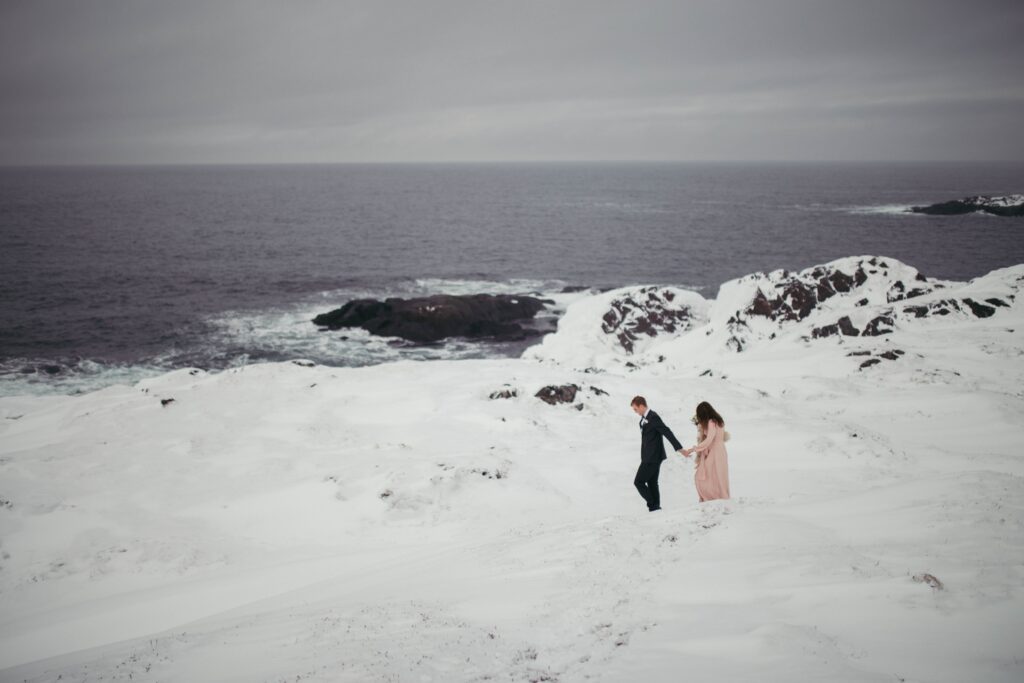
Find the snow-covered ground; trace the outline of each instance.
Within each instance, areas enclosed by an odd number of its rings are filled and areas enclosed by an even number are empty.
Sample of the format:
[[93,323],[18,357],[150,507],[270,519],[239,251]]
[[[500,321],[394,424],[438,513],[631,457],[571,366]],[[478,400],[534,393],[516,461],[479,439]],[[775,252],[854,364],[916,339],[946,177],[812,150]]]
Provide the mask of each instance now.
[[[0,681],[324,681],[1024,681],[1024,312],[1019,300],[1024,265],[966,283],[928,281],[895,260],[842,259],[818,272],[758,274],[726,284],[713,302],[673,288],[630,288],[588,297],[571,306],[558,330],[520,359],[401,362],[362,368],[309,367],[291,362],[251,365],[214,374],[188,369],[80,396],[0,398]],[[628,400],[642,393],[686,445],[694,442],[689,418],[697,401],[710,400],[728,421],[732,500],[697,503],[691,462],[673,455],[661,472],[663,511],[649,514],[631,483],[639,458],[639,432]],[[533,395],[545,385],[579,385],[574,404],[549,405]],[[811,290],[819,297],[809,311],[799,299]],[[503,388],[517,391],[513,398],[490,398]]]

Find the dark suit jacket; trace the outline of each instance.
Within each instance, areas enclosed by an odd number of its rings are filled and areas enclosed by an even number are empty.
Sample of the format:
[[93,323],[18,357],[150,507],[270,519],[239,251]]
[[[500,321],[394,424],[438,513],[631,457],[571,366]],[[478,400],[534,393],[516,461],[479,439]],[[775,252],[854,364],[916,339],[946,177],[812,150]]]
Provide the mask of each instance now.
[[663,422],[658,414],[651,410],[647,413],[646,424],[642,424],[641,462],[658,462],[667,458],[662,437],[667,438],[676,451],[683,447],[671,431]]

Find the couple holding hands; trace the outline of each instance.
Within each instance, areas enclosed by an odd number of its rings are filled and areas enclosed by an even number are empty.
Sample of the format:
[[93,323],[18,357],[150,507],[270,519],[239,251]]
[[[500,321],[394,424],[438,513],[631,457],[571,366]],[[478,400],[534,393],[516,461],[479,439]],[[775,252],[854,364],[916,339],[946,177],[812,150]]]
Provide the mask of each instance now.
[[645,397],[637,396],[631,400],[631,409],[641,417],[640,424],[642,437],[641,448],[641,463],[634,481],[635,486],[647,504],[649,511],[661,510],[658,480],[661,464],[667,457],[662,439],[667,438],[677,452],[685,457],[696,454],[696,469],[694,480],[700,501],[729,498],[728,468],[725,444],[728,435],[724,428],[724,420],[708,402],[698,403],[693,421],[698,428],[698,443],[691,448],[685,449],[657,413],[648,408]]

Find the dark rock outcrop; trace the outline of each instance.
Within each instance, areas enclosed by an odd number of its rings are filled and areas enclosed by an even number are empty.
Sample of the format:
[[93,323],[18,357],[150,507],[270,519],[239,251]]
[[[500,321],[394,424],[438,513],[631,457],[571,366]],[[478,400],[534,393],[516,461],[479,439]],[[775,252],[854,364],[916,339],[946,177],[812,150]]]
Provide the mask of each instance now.
[[934,590],[944,590],[944,585],[940,580],[930,573],[922,573],[912,576],[913,581],[926,584]]
[[690,307],[677,301],[677,294],[671,290],[652,286],[643,288],[614,300],[602,319],[602,331],[607,334],[614,334],[625,351],[632,353],[636,342],[642,336],[655,337],[662,333],[672,333],[693,328],[696,314]]
[[964,298],[963,301],[970,309],[975,316],[981,318],[986,318],[991,316],[995,313],[996,309],[992,306],[976,302],[972,299],[968,298]]
[[[932,289],[924,287],[916,287],[908,289],[906,285],[901,280],[897,280],[891,287],[887,295],[887,302],[891,303],[917,297],[929,293]],[[919,275],[919,280],[924,281],[924,277]]]
[[892,333],[894,322],[890,311],[890,315],[879,315],[867,323],[863,330],[858,330],[848,316],[844,316],[833,324],[812,328],[812,339],[823,338],[839,334],[846,336],[878,336]]
[[490,400],[503,399],[509,399],[517,397],[518,393],[518,390],[506,384],[503,388],[493,391],[489,396]]
[[960,215],[978,212],[982,212],[1005,217],[1024,217],[1024,195],[1018,195],[997,197],[983,196],[975,196],[923,206],[917,206],[911,207],[910,212],[932,215]]
[[[819,266],[798,276],[790,276],[784,271],[782,275],[783,280],[775,284],[777,292],[774,297],[769,297],[759,290],[748,307],[742,311],[742,316],[763,316],[775,321],[800,321],[810,315],[819,304],[840,293],[844,294],[852,291],[866,282],[868,278],[862,264],[850,275],[840,270]],[[875,258],[866,263],[875,266],[886,267],[884,263],[879,264]]]
[[[865,360],[860,364],[859,369],[862,370],[880,364],[882,360],[895,361],[906,354],[903,350],[897,349],[893,349],[880,353],[876,353],[875,357],[869,358]],[[861,351],[847,354],[849,356],[855,356],[870,355],[871,351]]]
[[551,405],[555,405],[561,403],[572,403],[575,399],[580,387],[574,384],[558,386],[553,385],[544,387],[537,392],[534,396]]
[[824,326],[812,329],[812,338],[821,338],[830,336],[841,333],[846,336],[859,336],[860,332],[853,325],[851,319],[847,316],[843,316],[834,324]]
[[442,295],[408,299],[390,298],[385,300],[359,299],[348,302],[342,307],[315,317],[312,323],[331,330],[359,327],[375,335],[396,337],[417,343],[430,343],[453,337],[472,338],[492,338],[502,341],[516,341],[535,335],[537,331],[520,324],[530,320],[550,302],[529,296],[477,294],[464,296]]
[[[724,298],[736,302],[736,310],[725,319],[725,346],[740,353],[754,343],[774,339],[777,334],[806,325],[803,340],[851,337],[874,337],[892,334],[908,320],[946,316],[985,318],[999,315],[1000,309],[1013,307],[1014,293],[977,287],[977,296],[964,296],[951,288],[951,284],[927,278],[915,269],[899,262],[879,257],[852,257],[797,272],[779,270],[768,273],[756,273],[723,285]],[[857,314],[858,309],[868,314],[863,317]]]
[[865,336],[878,336],[892,333],[894,322],[893,318],[889,315],[880,315],[868,322],[862,334]]
[[902,309],[904,314],[912,315],[916,318],[920,318],[936,316],[945,316],[954,312],[965,313],[969,312],[977,318],[986,318],[995,314],[998,307],[1008,307],[1006,303],[996,298],[985,299],[987,303],[982,303],[967,297],[962,299],[944,299],[931,302],[926,305],[908,306]]

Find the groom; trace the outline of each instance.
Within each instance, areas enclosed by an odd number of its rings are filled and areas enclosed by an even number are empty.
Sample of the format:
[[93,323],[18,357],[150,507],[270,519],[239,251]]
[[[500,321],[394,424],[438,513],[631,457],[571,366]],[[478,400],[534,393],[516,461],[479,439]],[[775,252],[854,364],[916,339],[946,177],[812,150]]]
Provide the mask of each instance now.
[[640,424],[642,437],[641,448],[641,462],[634,481],[635,486],[648,505],[649,511],[661,510],[658,480],[661,464],[667,457],[664,447],[662,437],[667,438],[677,452],[682,453],[683,448],[672,432],[663,422],[658,414],[648,408],[645,398],[638,395],[631,400],[631,409],[641,417]]

